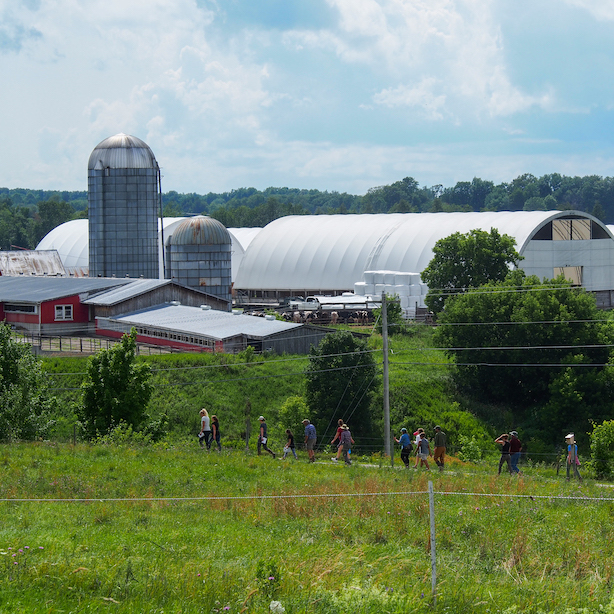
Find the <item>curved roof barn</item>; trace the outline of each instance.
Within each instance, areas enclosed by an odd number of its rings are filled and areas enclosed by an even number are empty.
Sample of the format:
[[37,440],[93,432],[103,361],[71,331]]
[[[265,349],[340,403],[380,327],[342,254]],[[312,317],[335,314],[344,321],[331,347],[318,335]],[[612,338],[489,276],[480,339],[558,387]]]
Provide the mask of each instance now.
[[432,259],[434,243],[456,232],[466,233],[474,229],[489,231],[494,228],[515,238],[517,250],[524,258],[519,265],[522,269],[541,278],[551,278],[562,272],[590,290],[614,289],[614,237],[603,223],[589,214],[577,211],[504,211],[472,213],[429,213],[349,215],[288,216],[271,222],[250,243],[235,281],[235,288],[242,290],[285,290],[321,293],[351,290],[366,270],[390,270],[420,273]]

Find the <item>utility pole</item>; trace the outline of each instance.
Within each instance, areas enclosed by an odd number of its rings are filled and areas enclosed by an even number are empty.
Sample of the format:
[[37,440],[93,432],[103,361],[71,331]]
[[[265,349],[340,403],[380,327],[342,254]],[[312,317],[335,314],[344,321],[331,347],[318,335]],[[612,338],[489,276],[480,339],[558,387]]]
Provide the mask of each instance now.
[[391,467],[394,467],[394,455],[391,443],[390,415],[389,398],[389,374],[388,351],[388,334],[387,311],[387,300],[386,293],[382,291],[382,325],[383,347],[383,393],[384,415],[385,443],[385,452],[390,455]]

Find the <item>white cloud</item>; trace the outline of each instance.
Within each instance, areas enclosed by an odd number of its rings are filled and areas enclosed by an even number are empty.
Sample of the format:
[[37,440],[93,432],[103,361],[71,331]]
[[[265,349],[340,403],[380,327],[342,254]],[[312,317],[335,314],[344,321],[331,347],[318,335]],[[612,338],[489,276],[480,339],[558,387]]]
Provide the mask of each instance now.
[[566,3],[572,6],[578,7],[586,10],[599,20],[609,21],[614,20],[614,0],[565,0]]
[[444,118],[442,111],[445,106],[446,98],[445,94],[439,94],[435,93],[435,89],[442,90],[441,85],[438,80],[432,77],[425,77],[414,87],[403,85],[393,88],[385,89],[373,96],[374,103],[390,107],[396,107],[403,106],[420,108],[423,114],[427,119],[440,120]]
[[327,0],[339,11],[340,21],[338,31],[294,31],[286,34],[286,43],[297,49],[320,49],[332,53],[348,64],[363,64],[378,74],[380,78],[397,82],[394,86],[383,88],[373,96],[373,102],[390,107],[405,106],[421,110],[421,115],[436,120],[461,117],[471,121],[480,116],[504,116],[523,111],[535,106],[544,108],[551,102],[552,92],[536,96],[525,93],[513,84],[506,67],[504,49],[499,27],[491,13],[495,0]]

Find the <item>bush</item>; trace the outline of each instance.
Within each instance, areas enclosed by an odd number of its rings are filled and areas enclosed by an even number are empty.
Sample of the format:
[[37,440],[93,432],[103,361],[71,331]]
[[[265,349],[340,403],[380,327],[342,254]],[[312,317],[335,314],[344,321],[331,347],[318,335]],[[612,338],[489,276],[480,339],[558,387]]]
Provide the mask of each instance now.
[[593,425],[593,430],[590,436],[591,456],[590,465],[598,478],[609,478],[613,475],[614,455],[614,420],[608,420],[599,425]]

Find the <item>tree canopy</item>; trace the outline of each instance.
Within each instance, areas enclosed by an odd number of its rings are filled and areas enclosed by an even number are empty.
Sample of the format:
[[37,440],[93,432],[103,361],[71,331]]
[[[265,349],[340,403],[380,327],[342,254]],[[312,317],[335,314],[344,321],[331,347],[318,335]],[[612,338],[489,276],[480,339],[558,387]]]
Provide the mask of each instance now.
[[492,227],[490,233],[477,229],[472,230],[465,234],[455,233],[436,242],[433,250],[434,256],[421,274],[421,280],[429,286],[429,291],[424,301],[432,312],[437,313],[442,311],[448,297],[464,292],[470,288],[476,288],[489,282],[502,281],[508,273],[511,265],[517,265],[522,258],[515,249],[515,239],[507,235],[502,235]]
[[136,329],[122,336],[121,342],[107,350],[103,349],[88,359],[87,374],[82,386],[82,401],[80,409],[80,415],[86,434],[91,437],[106,434],[112,426],[124,422],[133,427],[139,427],[146,416],[146,411],[153,389],[150,381],[151,371],[149,365],[143,363],[139,364],[136,359]]
[[348,423],[353,434],[366,436],[371,434],[371,418],[369,410],[372,393],[378,384],[375,360],[365,341],[357,338],[348,331],[339,331],[325,337],[317,348],[312,348],[309,365],[306,371],[306,397],[311,416],[310,420],[315,424],[319,438],[330,435],[336,428],[337,419],[341,418]]
[[45,416],[52,411],[56,399],[47,393],[46,380],[39,360],[33,355],[31,346],[17,341],[12,336],[10,327],[4,323],[0,323],[0,439],[9,441],[22,439],[31,440],[45,433],[46,423]]
[[485,285],[466,294],[449,299],[439,318],[435,339],[455,361],[454,378],[459,389],[472,399],[511,407],[516,419],[529,422],[532,428],[542,430],[542,440],[548,440],[551,434],[560,439],[562,430],[575,429],[578,434],[586,433],[590,425],[588,420],[610,415],[612,410],[611,394],[614,383],[610,345],[614,342],[612,325],[597,308],[594,296],[572,285],[562,277],[552,280],[541,281],[535,276],[528,277],[521,271],[513,271],[504,281]]

